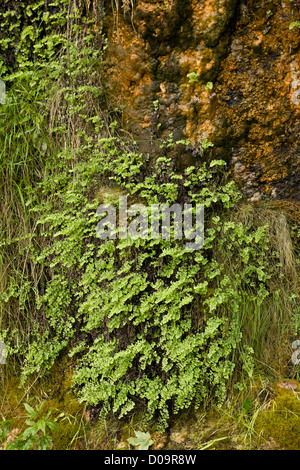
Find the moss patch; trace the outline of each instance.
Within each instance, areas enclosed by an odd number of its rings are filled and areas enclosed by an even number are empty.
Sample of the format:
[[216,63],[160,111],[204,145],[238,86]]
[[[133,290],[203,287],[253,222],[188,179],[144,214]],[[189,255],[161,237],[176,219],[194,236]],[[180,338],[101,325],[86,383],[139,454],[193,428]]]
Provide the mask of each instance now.
[[279,445],[281,449],[294,450],[300,450],[300,388],[298,383],[297,389],[281,388],[277,387],[278,393],[277,397],[269,403],[268,409],[266,409],[259,414],[256,421],[256,430],[265,441],[272,439]]

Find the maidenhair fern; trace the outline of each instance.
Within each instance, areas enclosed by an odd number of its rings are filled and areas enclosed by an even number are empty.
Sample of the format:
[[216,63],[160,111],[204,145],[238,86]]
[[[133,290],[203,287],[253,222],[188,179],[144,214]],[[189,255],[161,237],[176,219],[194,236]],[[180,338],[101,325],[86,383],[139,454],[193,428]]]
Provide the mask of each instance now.
[[[61,350],[68,344],[69,354],[79,358],[74,378],[81,400],[93,405],[103,404],[105,409],[123,416],[140,403],[145,403],[149,417],[158,412],[162,423],[166,424],[170,412],[176,412],[193,404],[197,405],[212,392],[221,404],[226,392],[226,386],[237,365],[232,360],[233,352],[242,339],[237,319],[239,310],[239,289],[252,283],[259,292],[267,292],[260,262],[267,249],[264,236],[239,224],[223,221],[216,212],[229,213],[239,199],[239,194],[231,182],[218,185],[219,165],[201,165],[189,170],[183,178],[176,178],[170,160],[164,175],[167,184],[159,185],[161,160],[150,176],[137,172],[142,163],[142,156],[131,152],[126,156],[126,148],[119,142],[119,150],[102,139],[100,147],[84,164],[80,162],[74,170],[77,176],[75,182],[71,174],[63,189],[60,184],[56,194],[52,192],[53,205],[46,205],[40,220],[48,244],[40,253],[34,252],[35,260],[49,267],[51,274],[44,295],[38,300],[48,322],[49,331],[32,342],[29,347],[24,375],[41,367],[41,355],[44,355],[43,367],[50,368]],[[184,240],[142,239],[127,239],[100,240],[96,238],[98,200],[93,198],[97,191],[84,194],[83,188],[92,187],[101,174],[120,184],[130,198],[142,194],[150,209],[151,201],[176,203],[179,192],[195,204],[203,204],[206,208],[206,234],[203,250],[191,251],[184,246]],[[229,279],[224,265],[211,258],[212,248],[222,251],[226,244],[228,259],[235,259],[237,246],[247,254],[247,268]],[[246,250],[256,238],[256,250]],[[114,166],[110,163],[113,154]]]

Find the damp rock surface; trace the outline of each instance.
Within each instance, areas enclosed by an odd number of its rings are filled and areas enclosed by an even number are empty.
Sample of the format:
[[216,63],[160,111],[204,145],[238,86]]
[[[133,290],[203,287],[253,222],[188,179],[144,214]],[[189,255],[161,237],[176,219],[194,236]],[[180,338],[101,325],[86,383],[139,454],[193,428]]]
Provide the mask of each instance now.
[[[245,195],[256,201],[266,197],[276,200],[300,202],[299,167],[300,143],[300,28],[289,26],[300,19],[299,2],[281,1],[265,1],[207,0],[200,2],[193,0],[137,0],[133,9],[115,11],[107,4],[106,29],[108,40],[105,61],[108,89],[112,98],[122,110],[123,121],[141,144],[142,150],[155,153],[159,148],[151,144],[151,136],[166,138],[172,132],[175,139],[188,138],[191,148],[197,149],[206,138],[215,145],[209,151],[212,156],[221,157],[230,163],[235,178],[240,183]],[[203,157],[200,152],[196,158]]]

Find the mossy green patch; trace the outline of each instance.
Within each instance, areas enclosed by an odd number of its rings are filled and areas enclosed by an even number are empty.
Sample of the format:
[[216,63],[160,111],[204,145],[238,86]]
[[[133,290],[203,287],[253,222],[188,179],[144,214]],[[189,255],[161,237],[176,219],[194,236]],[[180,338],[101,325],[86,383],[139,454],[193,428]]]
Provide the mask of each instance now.
[[300,393],[285,389],[278,393],[276,399],[271,402],[269,408],[259,413],[255,426],[256,430],[261,436],[265,440],[272,438],[279,444],[281,448],[289,450],[300,450]]

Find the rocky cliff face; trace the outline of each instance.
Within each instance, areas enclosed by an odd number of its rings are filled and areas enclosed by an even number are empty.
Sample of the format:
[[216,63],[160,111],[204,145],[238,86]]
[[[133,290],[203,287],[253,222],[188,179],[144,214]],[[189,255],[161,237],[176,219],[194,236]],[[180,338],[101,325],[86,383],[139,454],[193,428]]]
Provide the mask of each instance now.
[[123,0],[123,5],[117,0],[113,9],[107,4],[105,26],[108,39],[105,63],[109,89],[112,97],[121,107],[124,122],[139,141],[142,148],[150,153],[158,151],[151,139],[155,136],[165,137],[172,133],[175,139],[188,138],[190,146],[178,146],[174,157],[181,166],[190,165],[195,158],[201,158],[200,146],[206,138],[215,145],[209,150],[216,156],[225,158],[231,165],[235,178],[241,182],[243,190],[254,202],[265,196],[275,200],[300,201],[299,179],[300,129],[300,29],[296,26],[290,29],[291,22],[300,21],[300,1],[224,0]]

